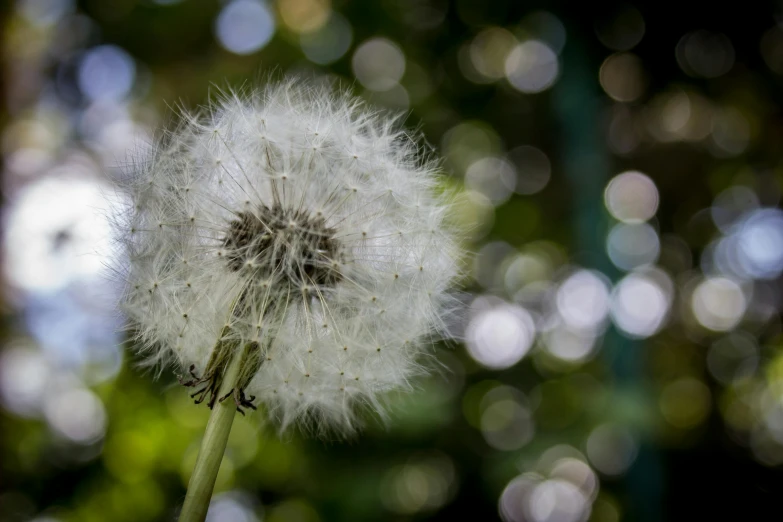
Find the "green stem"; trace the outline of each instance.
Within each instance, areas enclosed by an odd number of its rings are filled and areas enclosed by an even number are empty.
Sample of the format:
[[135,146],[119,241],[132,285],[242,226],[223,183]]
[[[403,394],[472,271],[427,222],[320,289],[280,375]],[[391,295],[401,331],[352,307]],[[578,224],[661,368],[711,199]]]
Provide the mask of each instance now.
[[205,520],[218,471],[224,454],[237,406],[234,399],[230,394],[234,386],[238,384],[238,379],[242,358],[242,353],[235,353],[223,375],[222,381],[217,397],[223,397],[229,395],[224,401],[215,401],[204,435],[193,472],[190,479],[183,507],[178,522],[201,522]]

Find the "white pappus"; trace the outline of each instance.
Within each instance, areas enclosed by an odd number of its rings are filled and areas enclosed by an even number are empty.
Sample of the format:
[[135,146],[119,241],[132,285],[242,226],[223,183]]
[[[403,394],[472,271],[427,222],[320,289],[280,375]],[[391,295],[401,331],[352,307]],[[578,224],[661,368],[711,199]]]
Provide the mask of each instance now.
[[296,422],[351,431],[355,425],[354,408],[362,403],[381,413],[380,395],[409,385],[410,378],[426,370],[423,363],[454,302],[449,291],[457,276],[459,251],[454,231],[447,223],[448,199],[439,186],[438,166],[394,119],[370,109],[347,93],[285,80],[253,91],[225,94],[202,115],[185,115],[177,128],[164,136],[146,157],[136,161],[124,185],[130,203],[120,216],[124,287],[123,308],[137,342],[150,364],[176,364],[196,389],[195,398],[213,405],[229,359],[244,357],[233,395],[239,409],[259,400],[283,428]]

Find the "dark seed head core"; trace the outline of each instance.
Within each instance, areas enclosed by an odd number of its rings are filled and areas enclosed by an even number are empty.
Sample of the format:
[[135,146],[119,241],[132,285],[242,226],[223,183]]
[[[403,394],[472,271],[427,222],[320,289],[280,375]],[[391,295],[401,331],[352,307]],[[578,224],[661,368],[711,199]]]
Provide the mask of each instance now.
[[342,279],[341,272],[333,267],[334,261],[343,261],[342,244],[335,238],[336,230],[326,226],[324,218],[311,216],[305,212],[274,205],[258,207],[255,212],[245,211],[236,214],[237,218],[229,222],[228,230],[222,241],[229,268],[233,271],[247,271],[261,278],[279,277],[294,286],[309,285],[330,286]]

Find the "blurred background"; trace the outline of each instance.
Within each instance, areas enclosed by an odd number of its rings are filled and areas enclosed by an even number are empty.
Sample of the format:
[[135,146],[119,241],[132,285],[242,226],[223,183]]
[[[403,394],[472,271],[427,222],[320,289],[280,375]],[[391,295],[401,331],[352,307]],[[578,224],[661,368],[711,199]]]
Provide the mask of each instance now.
[[677,2],[594,3],[488,0],[7,0],[0,4],[0,145],[2,152],[2,316],[0,365],[0,521],[173,521],[180,506],[209,410],[194,405],[170,373],[155,381],[143,371],[117,331],[121,318],[105,311],[114,288],[105,278],[103,245],[112,231],[95,210],[103,207],[108,178],[144,148],[178,103],[190,108],[206,102],[215,85],[252,85],[273,70],[306,76],[332,76],[378,106],[402,112],[440,153],[458,201],[456,216],[469,232],[464,324],[456,325],[460,339],[437,348],[446,371],[420,383],[418,393],[392,398],[394,413],[388,427],[371,418],[363,435],[348,441],[315,441],[292,434],[281,440],[256,417],[236,418],[208,521],[260,522],[393,521],[470,519],[515,522],[593,522],[779,518],[783,507],[783,356],[781,330],[783,215],[779,207],[783,172],[783,4],[776,2],[685,3]]

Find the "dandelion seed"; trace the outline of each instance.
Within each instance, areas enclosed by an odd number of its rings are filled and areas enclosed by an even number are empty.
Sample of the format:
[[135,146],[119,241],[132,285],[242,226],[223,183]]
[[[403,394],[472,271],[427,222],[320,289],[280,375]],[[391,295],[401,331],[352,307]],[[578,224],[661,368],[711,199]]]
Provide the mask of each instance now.
[[[366,404],[380,413],[381,395],[408,386],[411,378],[426,371],[423,361],[452,304],[449,289],[457,274],[457,248],[453,233],[444,221],[449,205],[437,189],[438,169],[417,144],[394,120],[372,111],[347,94],[288,81],[251,92],[226,94],[201,117],[185,115],[182,124],[156,144],[150,156],[137,163],[126,188],[131,200],[121,220],[126,258],[124,310],[149,364],[175,365],[197,401],[213,406],[232,397],[241,413],[259,400],[282,430],[293,424],[350,431],[356,426],[355,407]],[[241,360],[236,375],[230,375],[229,362]],[[344,386],[349,374],[353,385]]]

